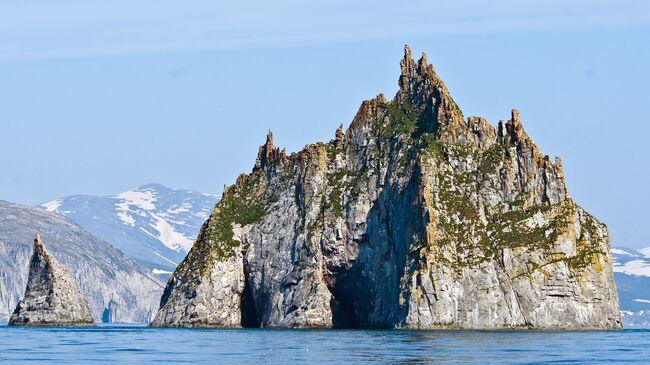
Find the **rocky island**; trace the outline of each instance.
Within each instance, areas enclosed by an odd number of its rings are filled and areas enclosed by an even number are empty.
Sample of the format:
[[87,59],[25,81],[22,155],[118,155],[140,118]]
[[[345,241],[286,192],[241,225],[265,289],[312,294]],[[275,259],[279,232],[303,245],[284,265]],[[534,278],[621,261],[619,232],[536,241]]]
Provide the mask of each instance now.
[[152,326],[171,327],[392,328],[430,329],[435,328],[523,328],[616,329],[621,327],[618,300],[612,272],[607,227],[575,203],[567,193],[561,161],[543,154],[524,130],[518,110],[495,127],[481,117],[465,117],[424,55],[416,62],[406,46],[397,95],[390,101],[382,95],[363,103],[348,129],[339,128],[331,142],[307,145],[302,151],[289,155],[274,146],[271,133],[260,150],[252,173],[240,175],[235,184],[227,187],[208,220],[204,224],[191,251],[170,278]]
[[17,306],[9,321],[9,325],[38,326],[91,326],[95,325],[89,306],[71,277],[58,263],[54,258],[47,253],[38,233],[34,240],[34,249],[30,260],[28,281],[24,296]]

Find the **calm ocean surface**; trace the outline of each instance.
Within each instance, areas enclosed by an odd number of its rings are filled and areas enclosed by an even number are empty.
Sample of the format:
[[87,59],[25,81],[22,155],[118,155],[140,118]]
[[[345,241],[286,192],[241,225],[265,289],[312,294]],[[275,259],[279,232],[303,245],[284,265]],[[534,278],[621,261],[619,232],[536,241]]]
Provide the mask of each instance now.
[[321,362],[333,363],[356,362],[465,364],[617,364],[622,363],[643,364],[650,363],[650,329],[632,329],[614,332],[504,331],[409,331],[387,330],[277,330],[255,329],[228,330],[152,329],[145,327],[104,326],[95,328],[23,328],[0,326],[0,363],[15,364],[29,363],[38,364],[47,362],[71,364],[106,363],[135,364],[162,362],[175,364],[214,363],[298,363]]

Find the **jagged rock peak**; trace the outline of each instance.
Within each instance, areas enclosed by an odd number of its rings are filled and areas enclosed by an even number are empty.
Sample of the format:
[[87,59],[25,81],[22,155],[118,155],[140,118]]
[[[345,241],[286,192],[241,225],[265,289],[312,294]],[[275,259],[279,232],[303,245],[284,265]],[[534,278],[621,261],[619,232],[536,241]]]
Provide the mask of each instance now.
[[265,144],[259,147],[258,155],[255,164],[254,171],[267,169],[270,166],[286,161],[287,157],[285,148],[281,150],[274,147],[273,138],[273,133],[269,130],[267,135]]
[[564,200],[568,195],[564,182],[564,174],[560,157],[555,157],[555,164],[551,161],[550,156],[543,154],[541,150],[528,135],[524,129],[519,110],[511,109],[511,119],[504,121],[500,121],[498,125],[497,136],[498,142],[506,146],[516,146],[517,148],[527,161],[522,168],[525,170],[536,167],[543,171],[543,179],[547,184],[555,185],[553,193],[542,195],[542,200],[551,203]]
[[46,256],[45,248],[43,244],[41,238],[39,233],[35,234],[33,249],[34,250],[34,254],[38,254],[38,256]]
[[404,57],[400,62],[401,74],[399,82],[400,92],[397,98],[409,96],[414,103],[425,102],[427,97],[435,90],[441,94],[449,94],[446,86],[436,73],[433,66],[427,62],[427,55],[423,52],[421,58],[416,62],[412,57],[410,47],[405,44],[404,51]]
[[441,141],[451,143],[467,143],[469,134],[468,126],[464,123],[464,118],[460,109],[451,96],[445,84],[436,73],[433,66],[429,64],[425,52],[417,62],[413,60],[410,49],[407,44],[404,49],[404,58],[400,61],[401,75],[399,81],[399,90],[394,100],[403,108],[408,109],[414,107],[424,111],[425,117],[421,123],[426,123],[420,126],[420,131],[428,131],[437,134]]
[[404,54],[403,58],[400,63],[401,68],[402,76],[413,79],[419,76],[424,76],[433,71],[433,66],[428,63],[426,53],[422,52],[420,59],[416,63],[412,56],[411,48],[406,44],[404,47]]
[[343,124],[340,124],[335,133],[335,144],[338,148],[342,143],[343,139],[345,135],[343,127]]
[[44,326],[91,326],[95,324],[89,307],[79,289],[70,276],[46,251],[39,234],[35,234],[33,252],[29,265],[29,275],[24,297],[17,306],[9,321],[9,325]]
[[505,122],[505,124],[501,121],[499,124],[499,136],[502,140],[502,143],[509,144],[515,144],[522,141],[526,141],[530,140],[530,139],[524,130],[523,125],[521,121],[520,112],[516,109],[511,109],[511,118]]

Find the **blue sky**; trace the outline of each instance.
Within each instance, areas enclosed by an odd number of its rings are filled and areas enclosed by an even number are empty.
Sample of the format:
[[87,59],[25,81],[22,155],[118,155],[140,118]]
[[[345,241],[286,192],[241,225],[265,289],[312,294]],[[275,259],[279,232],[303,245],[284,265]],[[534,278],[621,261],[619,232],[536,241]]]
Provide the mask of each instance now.
[[361,102],[382,92],[391,97],[396,91],[403,45],[408,42],[415,53],[425,51],[466,115],[481,115],[493,123],[509,117],[510,108],[520,108],[525,128],[546,154],[562,156],[571,196],[610,227],[614,244],[634,247],[649,246],[648,219],[650,172],[646,149],[650,129],[647,109],[650,104],[650,4],[646,1],[453,1],[413,1],[408,3],[373,1],[299,1],[223,3],[212,1],[4,1],[0,10],[0,199],[33,205],[62,196],[81,193],[107,195],[150,182],[217,193],[240,173],[249,171],[267,130],[273,129],[277,144],[297,152],[304,144],[332,138],[337,125],[349,123]]

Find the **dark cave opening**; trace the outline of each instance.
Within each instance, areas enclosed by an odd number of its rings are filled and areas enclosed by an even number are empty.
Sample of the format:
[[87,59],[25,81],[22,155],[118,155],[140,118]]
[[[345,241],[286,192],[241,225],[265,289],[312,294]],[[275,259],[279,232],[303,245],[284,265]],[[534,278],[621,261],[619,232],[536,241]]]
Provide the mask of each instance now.
[[111,323],[111,313],[109,308],[107,307],[103,310],[102,317],[102,323]]
[[366,305],[362,305],[363,291],[360,286],[359,273],[352,271],[346,271],[340,270],[331,277],[328,283],[328,286],[333,297],[331,304],[333,319],[333,328],[354,329],[362,328],[365,324],[363,318],[363,309],[369,307]]
[[248,273],[245,270],[244,290],[241,299],[241,305],[240,309],[241,313],[241,323],[242,327],[247,328],[259,328],[261,324],[258,318],[251,286],[249,283]]

